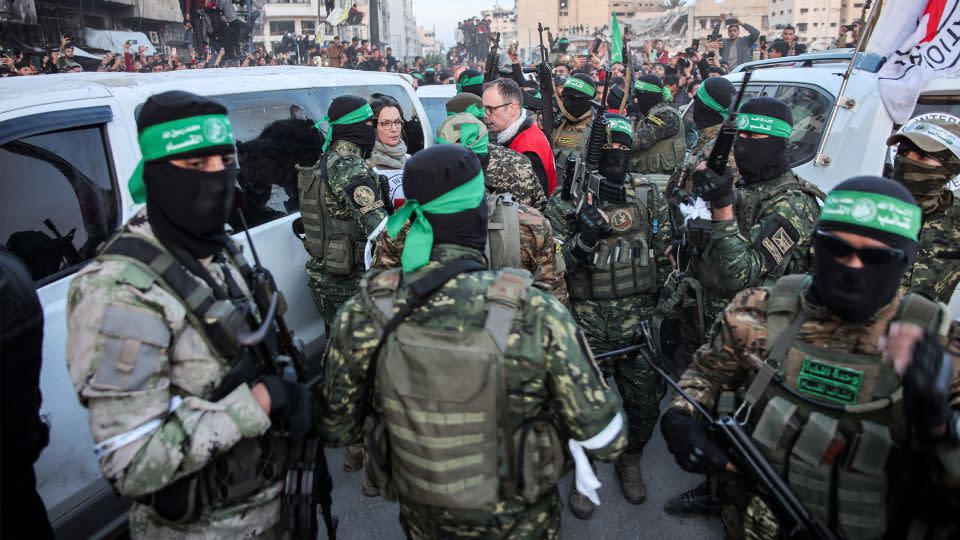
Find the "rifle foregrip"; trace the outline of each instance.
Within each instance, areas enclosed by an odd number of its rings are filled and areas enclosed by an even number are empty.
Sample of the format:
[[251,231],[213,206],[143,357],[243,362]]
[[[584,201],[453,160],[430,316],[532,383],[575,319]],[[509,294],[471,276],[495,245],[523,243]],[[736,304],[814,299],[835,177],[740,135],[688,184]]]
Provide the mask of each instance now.
[[588,167],[592,170],[596,168],[600,160],[603,145],[606,141],[606,120],[601,111],[596,111],[591,127],[586,153],[586,160]]

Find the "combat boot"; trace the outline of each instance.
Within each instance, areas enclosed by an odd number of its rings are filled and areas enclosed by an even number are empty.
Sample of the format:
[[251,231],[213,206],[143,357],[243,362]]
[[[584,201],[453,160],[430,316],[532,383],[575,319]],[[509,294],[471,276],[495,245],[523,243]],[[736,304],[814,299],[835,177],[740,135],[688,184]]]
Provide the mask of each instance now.
[[664,511],[668,514],[676,516],[701,515],[710,515],[719,514],[722,506],[719,499],[713,494],[710,487],[709,479],[694,488],[669,499],[664,506]]
[[362,494],[367,497],[379,497],[381,494],[374,482],[368,471],[369,467],[365,468],[364,467],[361,491]]
[[363,465],[363,452],[362,443],[359,442],[355,444],[348,445],[345,450],[343,466],[343,470],[347,472],[355,472],[361,469]]
[[577,518],[583,520],[587,520],[591,518],[595,509],[595,505],[587,497],[576,489],[576,482],[574,481],[571,487],[571,491],[569,497],[569,507],[572,514]]
[[625,499],[630,503],[636,505],[642,504],[646,498],[646,487],[642,477],[640,463],[642,453],[625,453],[615,460],[615,469],[620,482],[621,489]]

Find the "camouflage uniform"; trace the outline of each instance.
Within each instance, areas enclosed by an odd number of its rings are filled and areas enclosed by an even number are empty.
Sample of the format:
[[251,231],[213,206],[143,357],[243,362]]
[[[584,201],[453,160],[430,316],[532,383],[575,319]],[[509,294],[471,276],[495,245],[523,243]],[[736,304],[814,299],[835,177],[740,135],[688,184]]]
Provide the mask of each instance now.
[[677,166],[681,164],[686,154],[681,118],[678,111],[664,102],[653,107],[646,116],[640,119],[635,127],[633,142],[633,154],[630,161],[630,171],[641,174],[671,174]]
[[520,153],[498,145],[490,144],[489,149],[489,162],[484,170],[488,187],[498,192],[509,192],[522,204],[542,212],[546,207],[547,199],[543,189],[528,157]]
[[[739,292],[714,324],[711,341],[697,351],[692,364],[679,381],[679,385],[710,412],[717,408],[722,394],[749,387],[757,372],[757,366],[773,347],[768,334],[774,315],[771,289],[753,288]],[[884,413],[882,408],[860,413],[842,413],[839,431],[857,430],[857,421],[882,422],[881,418],[899,417],[899,424],[888,425],[893,442],[905,455],[891,454],[882,475],[888,479],[889,493],[886,498],[866,474],[851,489],[854,494],[859,490],[869,489],[852,507],[863,519],[847,521],[852,530],[862,532],[862,527],[884,525],[882,517],[874,524],[870,517],[887,515],[907,524],[918,510],[948,523],[960,508],[955,488],[947,486],[951,480],[941,481],[944,473],[937,457],[911,443],[902,425],[903,414]],[[867,321],[860,323],[847,322],[823,307],[810,304],[798,288],[796,310],[806,316],[793,341],[795,347],[778,367],[795,392],[801,392],[789,366],[814,359],[801,353],[806,351],[857,368],[865,374],[862,389],[874,388],[873,392],[863,391],[859,403],[876,399],[895,390],[888,384],[881,384],[882,378],[893,371],[882,358],[878,343],[887,333],[889,324],[902,316],[903,299],[899,295]],[[780,538],[776,519],[760,498],[737,490],[734,474],[720,473],[720,491],[729,506],[724,513],[726,519],[735,505],[743,514],[747,539]],[[777,396],[799,404],[796,412],[802,422],[808,420],[811,410],[835,418],[838,413],[793,400],[775,384],[768,386],[749,418],[749,431],[756,427],[769,400]],[[787,450],[788,457],[776,456],[761,443],[760,447],[777,468],[783,465],[776,460],[790,459],[791,466],[784,474],[785,480],[793,480],[794,470],[801,471],[802,464],[794,465],[795,456]],[[949,350],[960,351],[960,323],[954,320],[941,338]],[[954,375],[950,391],[951,407],[960,410],[960,360],[954,357]],[[679,396],[670,405],[692,416],[698,415],[692,405]],[[826,465],[827,472],[835,465],[856,481],[858,473],[845,472],[846,464],[854,460],[847,457]],[[724,519],[734,537],[743,537],[742,522]],[[886,538],[907,537],[905,530],[895,533],[888,529]],[[850,511],[830,501],[831,513]],[[803,486],[790,482],[796,492],[809,497]],[[937,495],[924,497],[918,489],[921,485]],[[935,538],[954,537],[958,532],[955,519],[949,535]],[[847,529],[841,525],[845,537],[862,537]],[[815,493],[822,493],[828,489],[818,484]],[[871,370],[870,359],[881,368]],[[834,470],[834,480],[826,480],[826,486],[838,480]],[[782,444],[789,448],[796,437]],[[899,377],[893,375],[896,386],[900,387]],[[851,448],[852,435],[844,442]],[[782,282],[800,277],[788,275]]]
[[944,209],[924,214],[923,224],[919,238],[920,246],[914,266],[905,274],[901,291],[915,292],[941,302],[948,303],[960,282],[960,202],[954,200],[953,192],[945,191]]
[[[308,284],[318,309],[327,325],[331,324],[338,308],[356,292],[363,269],[363,248],[366,238],[386,216],[379,184],[366,180],[377,177],[362,156],[361,150],[355,144],[342,140],[336,140],[316,165],[304,168],[298,167],[301,198],[301,211],[304,216],[306,237],[305,242],[310,256],[306,264]],[[353,271],[348,274],[329,272],[324,262],[324,248],[320,231],[307,226],[307,214],[320,215],[320,194],[311,196],[307,188],[320,179],[323,159],[328,161],[328,175],[325,192],[321,195],[333,221],[344,222],[355,227],[356,238],[346,240],[334,238],[330,243],[337,242],[337,246],[329,246],[333,250],[347,253],[347,259],[353,261]]]
[[[569,306],[569,297],[563,273],[557,271],[555,244],[551,224],[541,213],[520,203],[518,213],[520,232],[520,253],[522,268],[530,272],[534,277],[534,285],[543,290],[550,293],[566,306]],[[376,239],[376,249],[371,269],[386,269],[399,267],[406,234],[409,229],[408,224],[396,238],[391,239],[385,229]]]
[[[590,111],[578,119],[570,119],[566,114],[562,113],[556,118],[559,121],[549,139],[553,150],[556,170],[558,177],[558,185],[563,185],[567,159],[571,155],[576,156],[582,154],[585,150],[590,127],[593,116]],[[559,99],[557,103],[562,103]]]
[[[279,538],[281,481],[270,481],[258,491],[237,502],[206,505],[198,518],[175,524],[162,518],[145,503],[153,494],[193,474],[210,470],[213,461],[242,442],[261,441],[272,423],[244,384],[217,401],[209,401],[231,364],[211,344],[204,330],[195,327],[181,300],[160,286],[150,274],[133,262],[102,255],[79,272],[71,284],[68,299],[68,327],[67,360],[69,372],[82,404],[89,410],[93,437],[97,444],[155,422],[157,426],[114,451],[101,454],[99,462],[104,476],[121,495],[135,499],[129,517],[132,538]],[[228,282],[234,282],[247,298],[250,294],[239,269],[223,253],[200,262],[221,287],[229,288]],[[141,210],[121,231],[159,245],[147,219],[146,210]]]
[[[605,386],[585,344],[579,337],[574,321],[560,303],[541,291],[530,288],[525,304],[513,322],[513,331],[505,354],[509,410],[515,426],[538,415],[553,415],[571,439],[585,440],[599,433],[621,411],[616,398]],[[368,386],[373,385],[367,365],[380,338],[378,328],[359,298],[355,297],[346,303],[332,328],[330,345],[327,350],[323,387],[319,393],[318,429],[330,445],[343,445],[355,440],[360,436],[369,405],[363,402]],[[531,506],[518,496],[503,499],[489,511],[457,511],[400,501],[400,520],[409,538],[559,538],[561,498],[554,487]],[[406,320],[423,327],[471,332],[483,327],[485,315],[485,294],[497,273],[488,271],[462,274],[448,282]],[[442,264],[465,258],[483,261],[483,254],[478,251],[450,244],[434,245],[430,264],[401,279],[411,281]],[[612,442],[594,454],[597,459],[613,459],[622,451],[627,435],[622,430]],[[374,395],[373,407],[382,413],[382,402]]]
[[[568,270],[567,277],[573,314],[594,350],[601,353],[629,346],[639,324],[651,317],[659,290],[671,267],[664,251],[671,239],[667,203],[654,185],[642,180],[638,175],[627,175],[628,202],[640,202],[634,193],[634,188],[650,189],[653,195],[647,197],[649,241],[650,263],[656,266],[657,282],[652,290],[620,298],[602,300],[576,296],[573,291],[580,288],[573,281],[590,281],[592,269],[584,267],[576,258],[567,255],[576,233],[568,223],[567,216],[574,211],[573,201],[563,201],[558,191],[551,199],[547,215],[553,225],[555,237],[564,244],[562,249]],[[640,453],[650,438],[659,416],[659,402],[664,390],[662,381],[642,360],[621,356],[602,361],[600,365],[606,375],[613,376],[620,390],[629,426],[629,442],[626,452],[632,454]],[[613,220],[612,209],[623,206],[604,203],[599,208]]]

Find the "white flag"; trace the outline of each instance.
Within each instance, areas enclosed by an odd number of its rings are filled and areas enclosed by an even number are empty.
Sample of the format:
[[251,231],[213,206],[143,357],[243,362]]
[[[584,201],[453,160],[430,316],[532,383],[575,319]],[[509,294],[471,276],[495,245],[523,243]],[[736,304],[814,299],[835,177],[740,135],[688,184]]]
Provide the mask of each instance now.
[[879,18],[866,49],[888,58],[878,74],[881,98],[889,114],[895,123],[901,124],[907,121],[916,105],[920,92],[931,79],[953,76],[960,71],[960,0],[889,0],[883,4]]

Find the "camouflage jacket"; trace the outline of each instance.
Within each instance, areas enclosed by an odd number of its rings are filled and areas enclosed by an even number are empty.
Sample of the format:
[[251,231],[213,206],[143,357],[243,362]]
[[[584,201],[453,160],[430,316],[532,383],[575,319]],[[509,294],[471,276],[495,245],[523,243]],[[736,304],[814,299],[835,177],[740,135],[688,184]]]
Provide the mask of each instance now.
[[485,169],[485,181],[488,189],[498,193],[511,193],[522,204],[541,211],[546,207],[547,199],[543,189],[528,157],[520,153],[502,146],[491,144],[489,148],[489,162]]
[[[156,422],[156,426],[115,451],[103,453],[99,459],[103,475],[120,494],[134,498],[148,495],[206,466],[218,455],[245,438],[262,436],[272,423],[253,397],[247,385],[241,385],[217,402],[207,400],[231,366],[191,323],[181,300],[157,285],[152,276],[133,263],[100,257],[82,269],[72,281],[68,296],[67,365],[81,403],[88,409],[94,441],[98,443]],[[270,527],[278,521],[280,483],[238,504],[205,511],[198,521],[177,526],[178,534],[233,536]],[[133,537],[157,538],[172,535],[172,530],[146,507],[136,503],[130,517]],[[229,257],[218,256],[200,261],[218,284],[226,288],[225,273],[249,296],[243,277]],[[122,230],[157,243],[147,219],[146,210],[141,210]]]
[[[960,281],[960,201],[953,201],[944,211],[925,217],[919,238],[920,246],[914,266],[904,277],[902,291],[916,292],[939,302],[949,303],[952,296]],[[954,199],[951,192],[949,199]]]
[[[509,411],[516,426],[538,415],[554,416],[560,430],[573,440],[585,440],[596,435],[607,426],[617,414],[623,414],[618,400],[602,379],[589,350],[569,313],[555,298],[535,288],[530,288],[524,306],[515,318],[505,354]],[[323,385],[317,393],[319,408],[316,416],[320,433],[330,446],[341,446],[358,440],[370,406],[380,411],[382,406],[374,394],[371,404],[364,401],[373,382],[368,367],[380,337],[378,328],[358,297],[353,297],[341,310],[332,328],[324,363]],[[474,331],[482,328],[485,320],[485,293],[496,277],[495,271],[479,271],[460,275],[443,285],[425,304],[414,311],[406,321],[430,328]],[[526,520],[527,507],[520,496],[500,501],[491,513],[475,511],[465,513],[436,509],[429,513],[426,530],[452,529],[466,521],[474,523],[475,534],[482,537],[504,537],[515,520]],[[412,281],[442,264],[462,259],[483,260],[483,253],[451,244],[441,244],[434,247],[430,264],[403,276],[403,281]],[[611,460],[621,452],[626,442],[626,430],[622,430],[609,445],[591,452],[596,459]],[[396,310],[404,301],[406,294],[402,282]],[[401,500],[401,512],[410,505]]]
[[674,136],[680,132],[681,126],[680,118],[675,109],[671,111],[665,110],[661,112],[652,113],[640,119],[635,127],[633,147],[635,151],[642,151],[650,148],[655,144],[660,141]]
[[[556,252],[551,224],[540,212],[521,203],[518,208],[518,214],[520,234],[520,252],[522,267],[533,275],[535,286],[552,294],[566,306],[570,303],[563,272],[557,272]],[[395,239],[391,239],[385,229],[376,239],[374,256],[371,269],[386,269],[400,267],[405,237],[410,228],[408,223]]]
[[634,128],[632,151],[630,161],[630,172],[646,174],[670,174],[683,160],[686,155],[686,149],[683,139],[683,122],[677,110],[666,103],[662,102],[653,107],[647,115],[639,118]]
[[735,220],[713,221],[712,234],[698,258],[693,261],[696,276],[703,285],[707,304],[706,313],[709,320],[740,290],[773,282],[783,274],[805,274],[811,265],[810,254],[811,238],[819,212],[819,204],[814,196],[791,186],[770,197],[771,188],[786,183],[804,182],[789,171],[776,179],[743,187],[740,191],[741,196],[737,204]]

